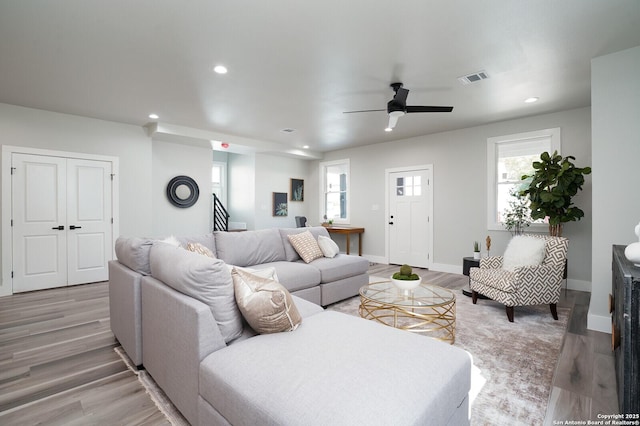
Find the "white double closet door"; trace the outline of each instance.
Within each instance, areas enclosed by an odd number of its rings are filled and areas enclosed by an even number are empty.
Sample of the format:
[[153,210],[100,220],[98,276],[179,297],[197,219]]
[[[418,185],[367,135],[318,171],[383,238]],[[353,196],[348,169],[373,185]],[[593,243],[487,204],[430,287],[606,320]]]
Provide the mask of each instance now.
[[108,262],[112,257],[112,162],[39,155],[12,153],[12,251],[13,293],[108,280]]

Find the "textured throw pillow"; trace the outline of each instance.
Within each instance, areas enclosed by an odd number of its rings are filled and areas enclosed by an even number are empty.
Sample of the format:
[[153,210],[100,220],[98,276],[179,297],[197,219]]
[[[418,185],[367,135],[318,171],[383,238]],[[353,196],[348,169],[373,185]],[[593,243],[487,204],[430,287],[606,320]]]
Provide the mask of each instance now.
[[505,251],[503,258],[503,269],[513,272],[516,268],[524,266],[536,266],[541,264],[544,259],[545,251],[545,239],[527,236],[515,236],[510,241]]
[[313,235],[308,230],[300,233],[288,235],[288,238],[296,251],[298,253],[305,263],[309,263],[314,260],[323,257],[323,253]]
[[227,263],[227,268],[231,274],[234,268],[256,275],[260,277],[274,280],[279,282],[275,267],[270,267],[259,269],[240,267],[233,265],[228,265]]
[[234,268],[231,274],[233,281],[236,301],[241,313],[250,326],[259,334],[275,333],[295,330],[302,320],[289,292],[280,284],[274,280],[258,276],[241,269]]
[[216,258],[214,254],[210,249],[203,245],[199,243],[195,243],[191,242],[186,245],[186,249],[189,251],[203,255],[212,258]]
[[319,236],[317,242],[322,252],[325,257],[332,258],[336,256],[339,252],[339,248],[337,244],[330,238],[325,236]]

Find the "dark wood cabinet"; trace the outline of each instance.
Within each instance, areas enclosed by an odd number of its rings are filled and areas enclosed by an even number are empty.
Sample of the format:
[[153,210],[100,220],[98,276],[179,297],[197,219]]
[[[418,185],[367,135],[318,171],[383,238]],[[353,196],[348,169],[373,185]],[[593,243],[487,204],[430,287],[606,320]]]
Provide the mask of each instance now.
[[620,412],[626,414],[640,414],[640,290],[640,268],[633,265],[624,255],[625,246],[613,245],[612,294],[610,302],[610,309],[612,317],[612,347],[614,351],[617,386]]

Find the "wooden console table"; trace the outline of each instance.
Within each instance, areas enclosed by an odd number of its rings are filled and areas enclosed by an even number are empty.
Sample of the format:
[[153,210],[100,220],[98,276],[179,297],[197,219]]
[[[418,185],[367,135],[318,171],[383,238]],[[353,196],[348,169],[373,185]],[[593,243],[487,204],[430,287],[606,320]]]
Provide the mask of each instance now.
[[346,254],[350,254],[350,234],[358,234],[358,255],[362,257],[362,234],[366,230],[362,227],[352,227],[331,225],[329,226],[325,226],[327,230],[330,234],[346,234]]

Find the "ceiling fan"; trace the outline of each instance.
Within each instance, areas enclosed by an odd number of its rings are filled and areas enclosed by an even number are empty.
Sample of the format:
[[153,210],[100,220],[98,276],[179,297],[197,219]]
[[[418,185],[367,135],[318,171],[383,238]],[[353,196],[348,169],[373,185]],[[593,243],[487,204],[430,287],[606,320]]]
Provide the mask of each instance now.
[[[392,83],[390,86],[395,92],[394,98],[388,102],[386,110],[389,116],[389,122],[387,130],[393,129],[396,125],[399,117],[400,117],[407,113],[447,112],[451,112],[454,108],[451,106],[407,106],[406,101],[409,91],[408,89],[403,89],[403,84],[398,82],[399,83]],[[373,110],[346,111],[343,113],[357,113],[366,112],[385,111],[385,109],[375,109]]]

